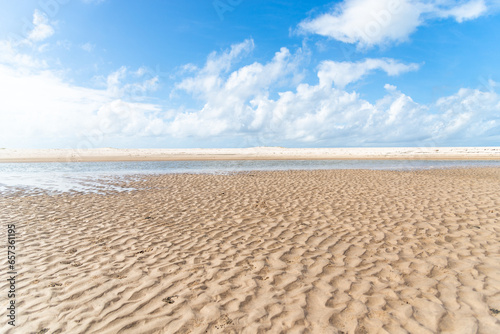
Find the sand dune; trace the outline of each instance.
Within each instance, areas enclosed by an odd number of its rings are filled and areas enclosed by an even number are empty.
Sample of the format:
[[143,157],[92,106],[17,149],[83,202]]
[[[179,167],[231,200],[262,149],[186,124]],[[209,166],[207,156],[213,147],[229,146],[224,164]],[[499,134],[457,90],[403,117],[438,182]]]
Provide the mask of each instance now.
[[[41,195],[0,197],[2,222],[16,222],[19,231],[18,326],[14,332],[3,320],[0,330],[4,333],[324,333],[500,333],[500,169],[484,168],[403,172],[350,170],[324,171],[257,172],[229,175],[163,175],[135,179],[126,185],[138,189],[130,193]],[[7,285],[2,281],[0,291],[6,291]]]

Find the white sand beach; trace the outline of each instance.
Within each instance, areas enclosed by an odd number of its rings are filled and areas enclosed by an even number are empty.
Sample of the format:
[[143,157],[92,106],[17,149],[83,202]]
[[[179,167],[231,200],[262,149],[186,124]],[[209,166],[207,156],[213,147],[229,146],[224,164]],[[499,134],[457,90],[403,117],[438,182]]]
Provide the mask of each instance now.
[[151,161],[174,160],[210,160],[281,159],[472,159],[479,160],[500,159],[500,147],[430,147],[366,148],[291,148],[269,147],[255,147],[253,148],[216,149],[117,149],[109,148],[87,149],[0,149],[0,162],[53,162],[76,161]]

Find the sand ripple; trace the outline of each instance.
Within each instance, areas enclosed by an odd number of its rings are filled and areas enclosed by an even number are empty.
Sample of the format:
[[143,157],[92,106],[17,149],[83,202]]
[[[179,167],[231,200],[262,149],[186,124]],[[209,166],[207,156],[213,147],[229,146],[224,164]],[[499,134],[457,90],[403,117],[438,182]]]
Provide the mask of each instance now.
[[[484,168],[406,172],[341,170],[333,171],[252,172],[233,175],[162,175],[131,181],[128,185],[139,190],[128,193],[43,195],[28,197],[12,196],[0,197],[1,221],[17,223],[19,236],[18,333],[143,333],[500,333],[500,169]],[[4,320],[0,332],[14,333]],[[0,291],[6,291],[7,285],[2,281]],[[2,292],[2,306],[7,297]]]

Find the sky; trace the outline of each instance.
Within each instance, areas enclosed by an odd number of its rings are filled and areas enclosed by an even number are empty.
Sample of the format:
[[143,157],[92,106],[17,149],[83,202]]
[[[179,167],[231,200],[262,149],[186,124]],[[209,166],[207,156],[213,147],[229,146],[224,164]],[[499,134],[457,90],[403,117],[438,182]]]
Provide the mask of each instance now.
[[266,146],[297,147],[389,147],[500,146],[500,0],[355,0],[329,1],[245,0],[149,1],[115,0],[0,0],[0,148],[232,148]]

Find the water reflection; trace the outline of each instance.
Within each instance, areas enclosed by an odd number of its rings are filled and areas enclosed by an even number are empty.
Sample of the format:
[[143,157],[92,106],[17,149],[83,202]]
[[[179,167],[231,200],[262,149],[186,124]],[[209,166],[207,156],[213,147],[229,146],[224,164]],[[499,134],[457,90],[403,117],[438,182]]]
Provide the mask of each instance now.
[[490,166],[500,167],[500,161],[431,160],[240,160],[238,161],[156,161],[134,162],[97,162],[51,163],[0,163],[0,193],[6,193],[21,190],[25,192],[40,190],[54,193],[75,191],[84,192],[129,191],[130,189],[115,184],[128,175],[178,173],[226,173],[244,171],[334,169],[408,170],[442,168]]

